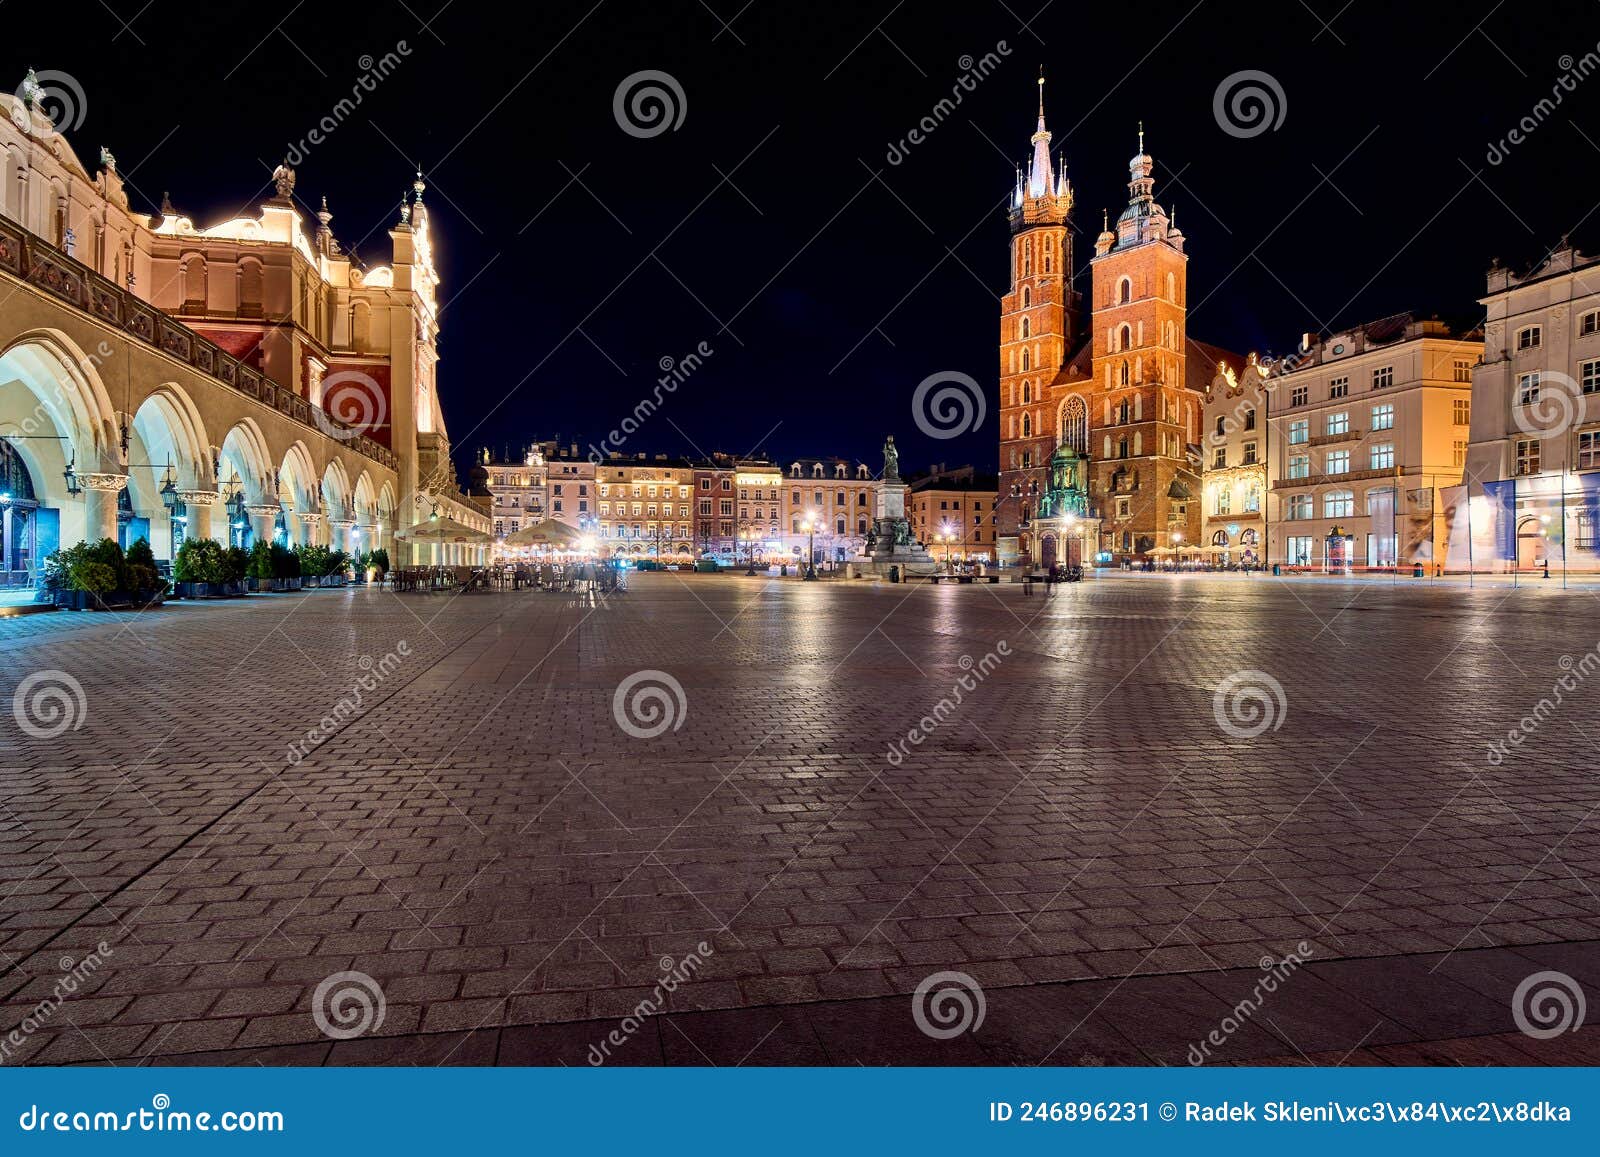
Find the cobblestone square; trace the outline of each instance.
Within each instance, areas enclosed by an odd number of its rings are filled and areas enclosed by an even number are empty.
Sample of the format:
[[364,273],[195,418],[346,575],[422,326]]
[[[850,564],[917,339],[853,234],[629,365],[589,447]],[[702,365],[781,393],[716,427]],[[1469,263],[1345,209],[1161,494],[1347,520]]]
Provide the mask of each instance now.
[[[1148,577],[1105,578],[1026,596],[1021,585],[903,586],[657,573],[604,601],[538,592],[406,595],[360,588],[174,604],[143,615],[65,613],[0,620],[0,690],[11,710],[0,737],[0,1030],[8,1063],[597,1063],[698,1064],[1186,1063],[1198,1044],[1207,1063],[1596,1063],[1588,1033],[1534,1039],[1514,998],[1526,977],[1550,969],[1600,992],[1593,592],[1555,588]],[[1284,977],[1256,1011],[1238,1012],[1272,968]],[[912,996],[935,973],[962,974],[951,986]]]

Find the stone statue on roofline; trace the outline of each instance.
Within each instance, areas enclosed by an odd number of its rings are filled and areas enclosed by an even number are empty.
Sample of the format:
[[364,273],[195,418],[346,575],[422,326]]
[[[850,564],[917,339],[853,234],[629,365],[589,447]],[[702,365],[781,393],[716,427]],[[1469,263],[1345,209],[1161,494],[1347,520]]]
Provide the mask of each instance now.
[[285,200],[291,200],[295,185],[295,173],[286,160],[273,169],[272,177],[278,198]]
[[883,447],[883,479],[888,480],[899,480],[898,468],[899,456],[894,440],[894,436],[890,433]]

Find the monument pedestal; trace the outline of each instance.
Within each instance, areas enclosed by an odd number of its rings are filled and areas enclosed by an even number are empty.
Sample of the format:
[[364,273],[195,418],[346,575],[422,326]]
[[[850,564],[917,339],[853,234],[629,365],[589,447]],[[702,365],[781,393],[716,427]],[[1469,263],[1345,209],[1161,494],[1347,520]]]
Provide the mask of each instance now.
[[890,578],[892,569],[897,571],[900,578],[933,575],[941,570],[940,564],[929,555],[925,547],[912,539],[910,524],[905,515],[905,498],[908,487],[899,477],[885,477],[878,492],[876,515],[872,532],[868,537],[866,552],[858,561],[864,573]]

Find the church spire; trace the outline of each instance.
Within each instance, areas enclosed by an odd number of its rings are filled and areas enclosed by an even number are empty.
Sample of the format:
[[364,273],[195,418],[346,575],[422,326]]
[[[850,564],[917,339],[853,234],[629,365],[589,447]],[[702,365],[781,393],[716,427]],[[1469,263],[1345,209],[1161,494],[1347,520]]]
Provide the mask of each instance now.
[[1055,195],[1055,182],[1053,176],[1050,148],[1051,135],[1046,127],[1043,98],[1045,79],[1042,66],[1037,82],[1039,91],[1037,128],[1032,137],[1033,155],[1029,177],[1028,196],[1039,197]]

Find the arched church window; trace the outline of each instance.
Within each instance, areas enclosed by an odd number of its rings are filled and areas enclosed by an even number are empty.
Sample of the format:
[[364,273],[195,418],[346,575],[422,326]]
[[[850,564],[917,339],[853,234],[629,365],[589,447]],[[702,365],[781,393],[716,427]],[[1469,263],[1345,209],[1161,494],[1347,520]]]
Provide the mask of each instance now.
[[1031,306],[1031,295],[1030,290],[1025,286],[1022,291],[1021,303],[1024,308]]
[[1028,371],[1031,367],[1030,351],[1025,348],[1022,352],[1022,363],[1021,367],[1023,371]]
[[1118,349],[1125,350],[1131,348],[1132,340],[1132,330],[1128,325],[1124,325],[1119,329]]
[[1120,366],[1120,385],[1125,386],[1130,385],[1130,368],[1128,362],[1123,361]]
[[1128,304],[1131,300],[1132,289],[1131,278],[1127,277],[1123,277],[1120,281],[1118,287],[1118,304]]
[[1021,336],[1025,339],[1031,336],[1030,331],[1030,323],[1029,318],[1025,317],[1021,319]]

